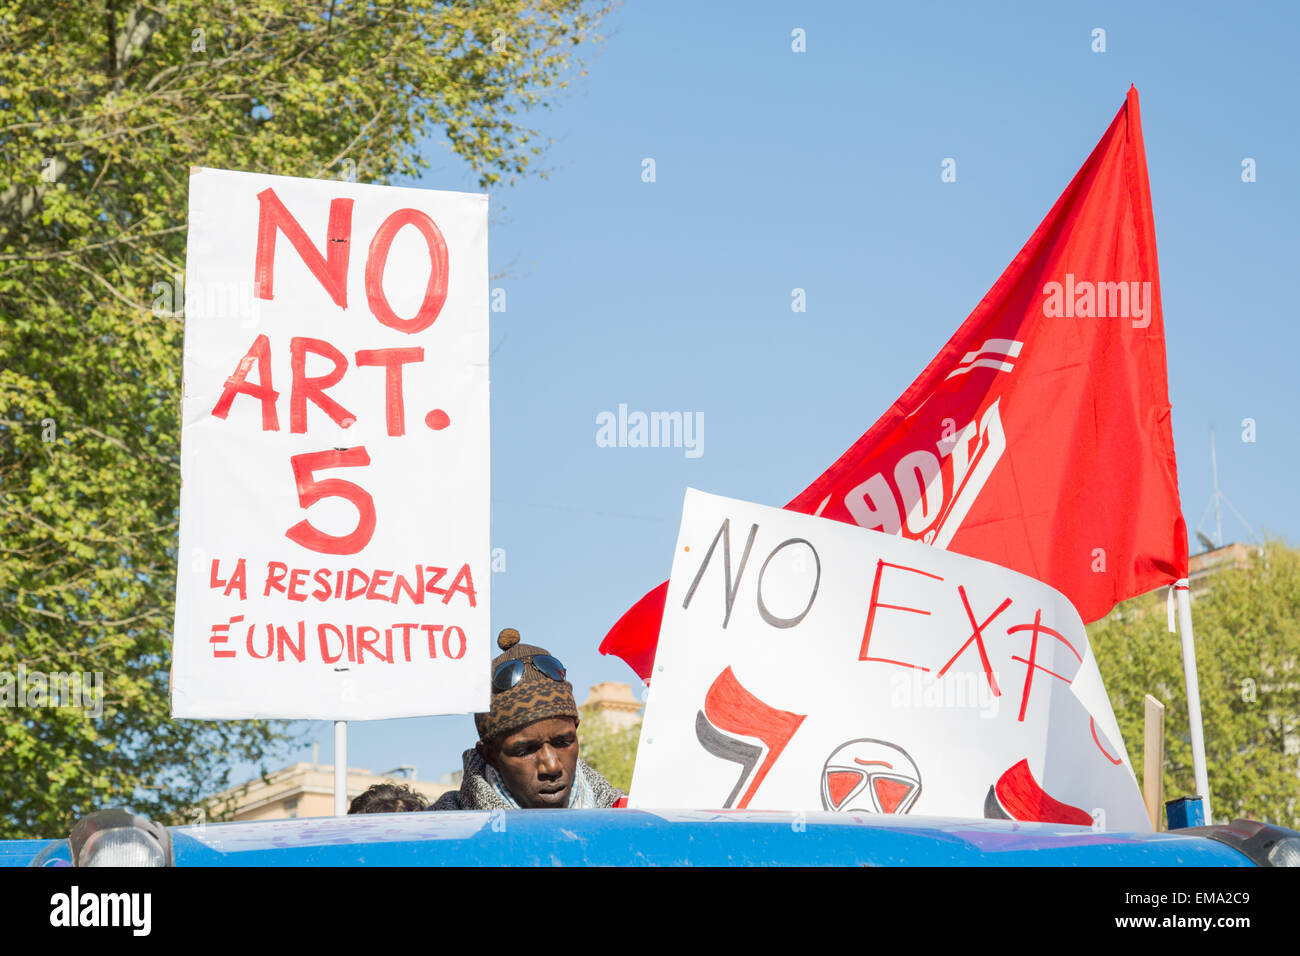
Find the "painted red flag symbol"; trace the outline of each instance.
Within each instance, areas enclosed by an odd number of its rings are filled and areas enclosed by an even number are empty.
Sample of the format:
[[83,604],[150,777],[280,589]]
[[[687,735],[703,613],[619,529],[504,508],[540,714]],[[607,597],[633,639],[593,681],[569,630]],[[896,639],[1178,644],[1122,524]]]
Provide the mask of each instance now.
[[[1092,153],[1024,247],[960,328],[908,389],[858,441],[786,507],[926,542],[1023,572],[1066,594],[1087,623],[1103,617],[1118,602],[1187,576],[1187,538],[1177,488],[1153,217],[1136,88],[1130,88],[1124,105]],[[651,672],[667,586],[656,587],[620,619],[599,649],[622,657],[644,680]]]
[[986,818],[1084,825],[1093,824],[1092,816],[1085,810],[1057,800],[1045,792],[1034,776],[1027,759],[1023,759],[1002,774],[998,781],[991,787],[985,801],[985,814]]

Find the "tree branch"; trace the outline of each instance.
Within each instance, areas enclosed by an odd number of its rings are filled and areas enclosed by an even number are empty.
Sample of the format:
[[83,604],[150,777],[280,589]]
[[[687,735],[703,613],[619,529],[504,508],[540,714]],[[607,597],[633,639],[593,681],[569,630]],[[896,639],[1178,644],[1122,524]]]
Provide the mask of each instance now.
[[[144,47],[165,21],[165,11],[152,9],[142,5],[135,8],[128,17],[122,31],[109,43],[111,76],[116,88],[121,88],[122,79],[118,72],[128,61],[138,56]],[[31,214],[50,187],[58,183],[73,164],[64,156],[53,156],[42,174],[43,183],[37,186],[14,184],[0,192],[0,220],[24,220]],[[113,5],[110,1],[106,15],[109,25],[115,24]]]
[[132,243],[142,239],[165,235],[183,231],[187,229],[187,225],[180,225],[160,230],[132,235],[125,233],[112,239],[96,243],[92,243],[61,251],[31,255],[0,255],[0,261],[42,261],[75,256],[89,250],[113,246],[123,243]]

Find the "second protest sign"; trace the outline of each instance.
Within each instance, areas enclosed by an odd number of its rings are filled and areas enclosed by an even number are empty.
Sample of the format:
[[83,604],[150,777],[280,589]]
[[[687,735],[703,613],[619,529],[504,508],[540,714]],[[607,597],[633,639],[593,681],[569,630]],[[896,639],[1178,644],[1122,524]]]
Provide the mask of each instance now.
[[820,810],[857,814],[909,814],[1025,820],[1143,831],[1151,827],[1081,620],[1066,598],[1043,583],[989,563],[847,524],[688,490],[630,794],[631,806],[648,807]]

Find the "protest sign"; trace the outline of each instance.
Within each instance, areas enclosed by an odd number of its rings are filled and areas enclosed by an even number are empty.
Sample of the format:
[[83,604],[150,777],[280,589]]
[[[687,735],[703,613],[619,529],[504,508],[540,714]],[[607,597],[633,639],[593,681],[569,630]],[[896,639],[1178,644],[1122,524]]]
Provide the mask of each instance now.
[[173,717],[370,719],[485,710],[489,700],[489,486],[487,196],[195,169],[191,170],[185,314],[181,516],[172,681]]
[[687,493],[630,795],[630,806],[808,810],[1033,820],[1149,832],[1149,820],[1079,615],[1062,594],[1023,574],[917,542],[824,519],[692,491]]

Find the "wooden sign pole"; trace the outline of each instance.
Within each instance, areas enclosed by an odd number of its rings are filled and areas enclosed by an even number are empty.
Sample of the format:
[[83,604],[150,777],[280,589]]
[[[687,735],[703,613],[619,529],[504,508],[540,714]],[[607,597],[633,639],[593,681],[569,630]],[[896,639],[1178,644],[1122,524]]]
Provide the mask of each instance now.
[[1154,831],[1163,830],[1162,809],[1162,793],[1164,750],[1164,705],[1148,693],[1145,700],[1143,767],[1143,787],[1145,803]]

